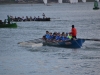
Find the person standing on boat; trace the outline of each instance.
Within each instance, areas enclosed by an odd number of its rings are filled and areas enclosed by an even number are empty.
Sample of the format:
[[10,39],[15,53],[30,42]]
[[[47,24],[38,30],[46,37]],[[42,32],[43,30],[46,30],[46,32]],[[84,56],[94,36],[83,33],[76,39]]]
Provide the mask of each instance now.
[[77,30],[74,26],[73,24],[72,27],[72,28],[70,33],[68,34],[72,34],[72,39],[76,39],[77,34]]
[[43,18],[45,18],[45,14],[44,13],[42,14]]
[[7,16],[8,20],[7,18],[8,21],[8,24],[10,24],[10,18],[8,14]]

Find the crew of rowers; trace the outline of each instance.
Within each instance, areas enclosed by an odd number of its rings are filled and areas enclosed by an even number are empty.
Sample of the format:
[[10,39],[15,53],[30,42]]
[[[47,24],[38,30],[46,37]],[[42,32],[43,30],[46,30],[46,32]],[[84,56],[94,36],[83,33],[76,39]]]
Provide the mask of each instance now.
[[32,16],[28,17],[27,15],[26,18],[24,16],[20,17],[15,17],[17,16],[13,17],[14,16],[9,16],[12,22],[13,21],[17,21],[15,20],[20,21],[33,21],[41,19],[46,19],[47,18],[44,13],[42,14],[43,18],[38,17],[40,16],[36,17],[35,15],[32,19]]
[[77,30],[74,25],[72,25],[71,32],[68,33],[62,32],[62,34],[61,34],[58,32],[59,33],[55,32],[52,34],[51,32],[47,31],[46,30],[46,34],[43,36],[43,40],[53,42],[58,42],[72,40],[76,40],[77,38],[76,39],[77,34]]
[[52,33],[53,32],[46,31],[46,33],[43,37],[43,40],[45,40],[49,42],[56,42],[67,41],[72,39],[72,34],[63,32],[60,34],[60,32],[56,32]]

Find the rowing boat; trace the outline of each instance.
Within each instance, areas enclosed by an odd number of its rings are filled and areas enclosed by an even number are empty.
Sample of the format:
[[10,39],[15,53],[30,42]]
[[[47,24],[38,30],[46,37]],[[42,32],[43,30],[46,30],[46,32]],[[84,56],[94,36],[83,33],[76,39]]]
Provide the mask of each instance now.
[[81,48],[83,44],[85,41],[85,39],[81,39],[71,40],[64,42],[49,42],[42,39],[35,39],[37,40],[32,40],[24,42],[20,42],[17,44],[20,44],[22,46],[31,46],[34,47],[32,46],[37,47],[39,46],[37,45],[41,46],[39,45],[43,46],[41,45],[46,46],[52,46],[57,47],[70,48]]
[[32,19],[28,18],[26,19],[18,18],[14,18],[12,19],[11,17],[11,21],[14,22],[19,22],[32,21],[50,21],[50,18],[38,18]]

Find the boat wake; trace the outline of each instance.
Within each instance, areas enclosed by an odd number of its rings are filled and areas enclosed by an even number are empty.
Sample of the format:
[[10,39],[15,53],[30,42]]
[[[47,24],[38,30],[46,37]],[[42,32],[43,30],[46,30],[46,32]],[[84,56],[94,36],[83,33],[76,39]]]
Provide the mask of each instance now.
[[43,46],[42,41],[43,40],[37,39],[33,40],[31,40],[23,42],[19,42],[18,44],[23,47],[42,47]]

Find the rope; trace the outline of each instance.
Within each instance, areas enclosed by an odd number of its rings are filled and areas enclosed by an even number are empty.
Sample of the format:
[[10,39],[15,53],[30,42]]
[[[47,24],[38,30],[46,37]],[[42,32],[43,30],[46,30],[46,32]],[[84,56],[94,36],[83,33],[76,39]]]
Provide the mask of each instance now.
[[[74,41],[81,47],[81,45],[79,45],[79,44],[75,39]],[[81,43],[82,45],[82,41],[81,39]]]

